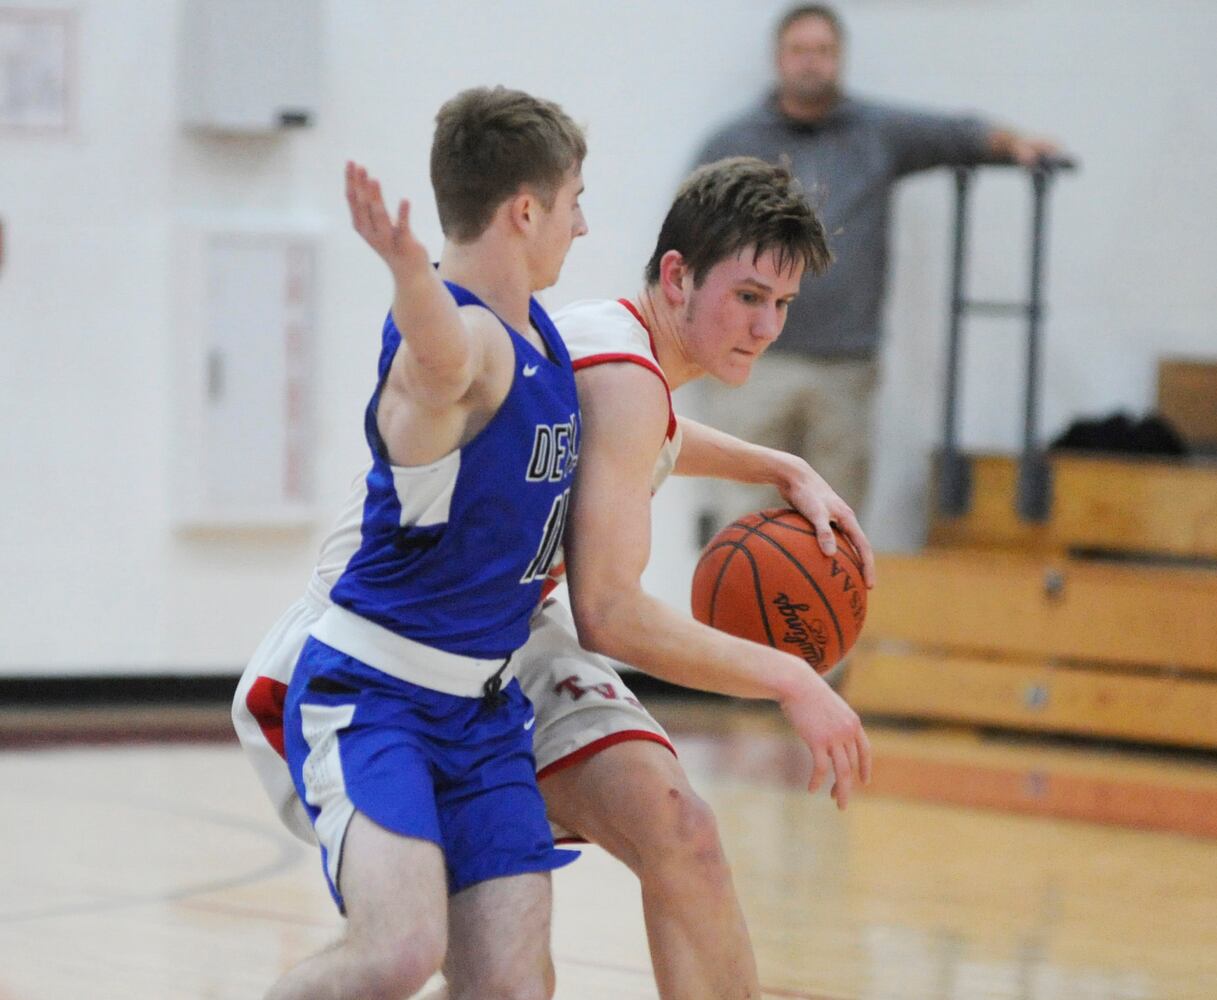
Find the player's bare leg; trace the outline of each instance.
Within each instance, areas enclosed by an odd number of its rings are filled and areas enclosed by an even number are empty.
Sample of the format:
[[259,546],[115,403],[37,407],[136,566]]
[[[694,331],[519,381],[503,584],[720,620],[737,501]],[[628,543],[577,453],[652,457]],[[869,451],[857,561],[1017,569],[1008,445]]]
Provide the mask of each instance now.
[[419,990],[441,965],[446,948],[446,910],[447,884],[443,858],[437,844],[393,834],[356,812],[346,833],[338,882],[347,908],[348,925],[343,940],[294,967],[267,993],[267,1000],[398,1000]]
[[540,784],[552,820],[606,849],[633,870],[641,882],[643,906],[656,982],[662,1000],[737,1000],[760,997],[759,981],[750,940],[711,810],[692,790],[682,768],[667,749],[650,741],[630,741],[607,748],[587,760],[546,777]]
[[549,872],[492,879],[474,885],[452,896],[449,902],[449,949],[444,968],[447,981],[447,996],[454,1000],[547,1000],[554,994],[555,978],[550,949],[552,890]]

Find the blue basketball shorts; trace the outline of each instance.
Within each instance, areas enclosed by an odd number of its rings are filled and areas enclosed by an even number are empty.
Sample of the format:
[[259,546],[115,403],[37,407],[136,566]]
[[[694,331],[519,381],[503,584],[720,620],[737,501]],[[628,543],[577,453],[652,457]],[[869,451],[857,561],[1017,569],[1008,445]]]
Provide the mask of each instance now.
[[314,825],[330,890],[340,910],[346,912],[339,887],[342,846],[347,827],[356,810],[388,831],[437,843],[444,853],[450,894],[487,879],[555,869],[573,861],[579,852],[556,849],[536,780],[532,743],[534,719],[531,705],[514,678],[504,686],[499,704],[434,691],[386,674],[311,637],[306,641],[289,686],[284,709],[285,753],[296,789]]

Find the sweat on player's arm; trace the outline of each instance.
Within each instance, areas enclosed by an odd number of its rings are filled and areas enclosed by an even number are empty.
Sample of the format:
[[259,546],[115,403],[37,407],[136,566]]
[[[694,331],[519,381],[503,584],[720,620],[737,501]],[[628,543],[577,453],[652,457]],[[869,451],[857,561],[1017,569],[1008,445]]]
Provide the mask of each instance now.
[[682,416],[679,420],[682,431],[682,446],[674,470],[677,476],[707,477],[774,486],[787,503],[805,517],[814,526],[821,549],[827,555],[834,555],[837,546],[830,524],[835,523],[851,541],[861,557],[863,577],[868,587],[874,587],[875,573],[873,550],[852,509],[802,457],[745,441],[720,430]]
[[582,645],[674,684],[740,697],[776,700],[812,754],[815,763],[809,787],[814,792],[832,767],[835,777],[833,794],[840,807],[846,806],[855,779],[870,780],[870,749],[857,714],[798,657],[709,628],[644,592],[640,579],[650,554],[651,484],[658,430],[667,426],[669,410],[664,383],[635,363],[599,364],[577,372],[583,424],[581,456],[572,497],[566,557],[572,610]]

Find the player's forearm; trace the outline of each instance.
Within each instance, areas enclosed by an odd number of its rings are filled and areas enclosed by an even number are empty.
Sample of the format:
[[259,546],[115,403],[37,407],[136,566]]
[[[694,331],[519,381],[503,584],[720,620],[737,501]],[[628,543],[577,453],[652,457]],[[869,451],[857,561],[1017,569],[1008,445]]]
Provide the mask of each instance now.
[[581,609],[577,593],[571,592],[581,642],[586,648],[627,664],[667,682],[694,689],[738,697],[784,701],[809,683],[814,683],[815,674],[797,657],[728,635],[700,623],[642,591]]
[[798,471],[801,460],[789,454],[745,441],[722,431],[682,417],[680,421],[682,429],[682,445],[674,472],[679,475],[725,479],[741,482],[773,485],[781,487],[791,481]]

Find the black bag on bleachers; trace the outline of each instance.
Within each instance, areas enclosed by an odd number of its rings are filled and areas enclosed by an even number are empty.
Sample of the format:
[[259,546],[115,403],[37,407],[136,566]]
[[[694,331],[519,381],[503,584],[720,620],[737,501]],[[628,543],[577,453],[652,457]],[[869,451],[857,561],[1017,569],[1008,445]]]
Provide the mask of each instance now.
[[1104,418],[1076,420],[1049,445],[1051,450],[1079,450],[1106,453],[1169,456],[1182,456],[1188,454],[1188,449],[1182,437],[1170,423],[1158,414],[1150,414],[1137,422],[1122,411]]

